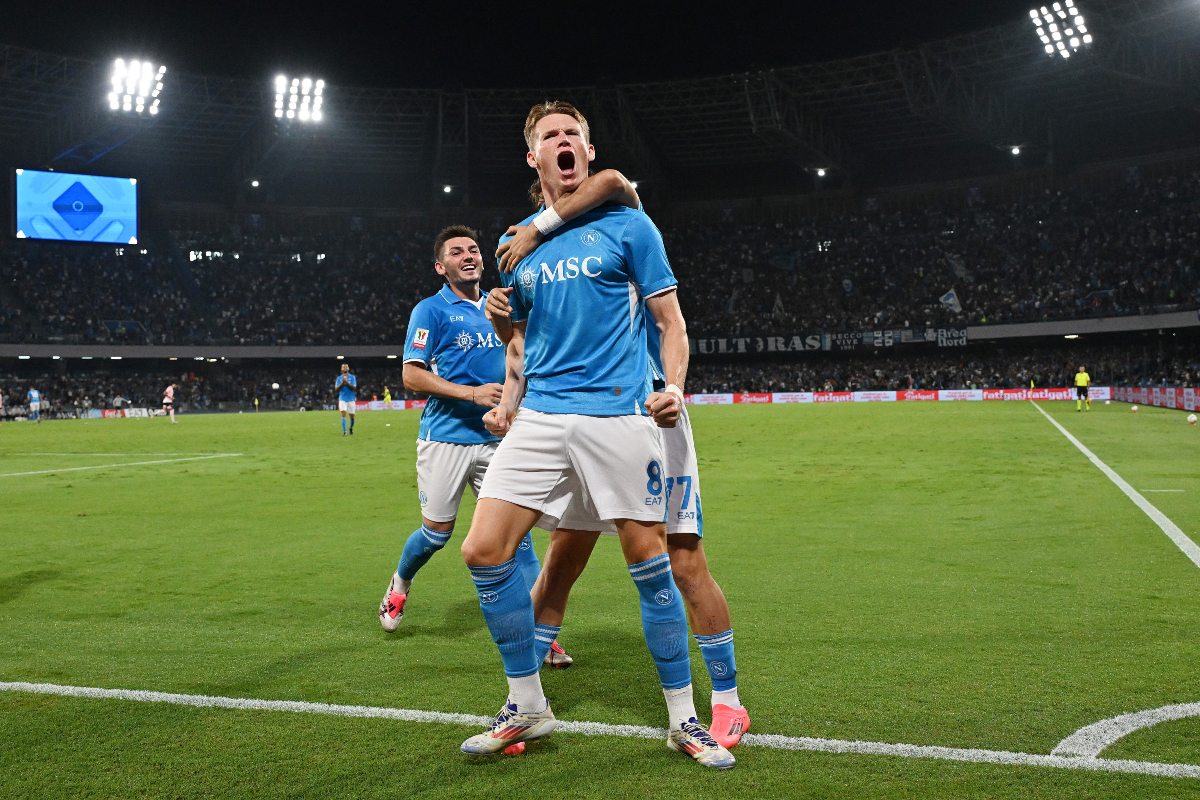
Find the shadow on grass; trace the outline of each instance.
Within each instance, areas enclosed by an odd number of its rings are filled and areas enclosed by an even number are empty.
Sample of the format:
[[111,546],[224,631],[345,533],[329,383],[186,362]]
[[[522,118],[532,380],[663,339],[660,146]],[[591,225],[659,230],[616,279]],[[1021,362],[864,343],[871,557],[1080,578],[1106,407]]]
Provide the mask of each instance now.
[[15,601],[37,584],[57,579],[60,573],[56,570],[43,569],[27,571],[0,581],[0,605]]

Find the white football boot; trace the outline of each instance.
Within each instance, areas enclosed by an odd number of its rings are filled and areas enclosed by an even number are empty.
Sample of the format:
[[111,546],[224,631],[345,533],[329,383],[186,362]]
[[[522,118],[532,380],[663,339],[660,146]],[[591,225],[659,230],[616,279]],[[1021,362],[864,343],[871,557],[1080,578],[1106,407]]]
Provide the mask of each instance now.
[[534,713],[524,713],[518,712],[516,705],[510,702],[505,704],[488,730],[481,734],[471,737],[462,743],[461,748],[462,752],[469,755],[495,755],[521,742],[534,742],[551,735],[557,725],[557,721],[552,712],[548,702],[545,711]]
[[667,745],[671,750],[686,753],[703,766],[718,769],[729,769],[735,765],[736,759],[726,748],[717,743],[706,728],[694,718],[682,724],[680,731],[669,731]]

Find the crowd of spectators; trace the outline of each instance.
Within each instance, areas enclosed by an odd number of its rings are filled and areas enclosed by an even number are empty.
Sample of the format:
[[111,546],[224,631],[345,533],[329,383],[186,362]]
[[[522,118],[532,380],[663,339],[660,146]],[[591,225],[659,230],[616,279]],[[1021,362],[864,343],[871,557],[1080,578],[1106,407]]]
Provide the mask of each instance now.
[[[1200,172],[1181,177],[1132,183],[1106,191],[1072,190],[1044,192],[1012,203],[889,213],[867,211],[812,219],[798,224],[742,225],[692,225],[663,232],[681,286],[681,303],[691,331],[703,335],[780,332],[877,330],[938,325],[987,324],[1135,314],[1200,306]],[[953,289],[961,310],[939,300]]]
[[[697,222],[663,229],[666,246],[680,284],[681,303],[691,332],[698,336],[871,330],[1137,314],[1200,306],[1200,172],[1178,177],[1131,182],[1105,190],[1047,190],[1015,202],[889,212],[870,210],[765,224]],[[305,344],[377,344],[402,342],[412,305],[441,287],[431,265],[434,229],[412,224],[405,230],[290,236],[243,230],[174,233],[183,265],[129,248],[13,242],[0,257],[0,337],[9,340],[132,341],[162,343]],[[488,252],[502,229],[498,221],[480,235]],[[484,274],[494,286],[494,269]]]
[[[1013,388],[1071,386],[1078,366],[1085,365],[1095,385],[1196,387],[1200,380],[1200,357],[1183,348],[1169,353],[1142,347],[1095,347],[1006,351],[1001,348],[912,355],[891,352],[864,357],[843,354],[808,357],[798,360],[704,361],[692,362],[687,383],[689,393],[903,390],[916,389]],[[48,416],[77,416],[82,411],[123,406],[158,408],[165,386],[176,383],[176,407],[192,411],[252,411],[257,397],[260,410],[336,408],[335,369],[258,363],[209,369],[207,374],[127,371],[29,376],[0,375],[0,393],[8,416],[24,415],[26,391],[36,387],[49,405]],[[352,366],[359,382],[359,400],[383,399],[387,390],[394,401],[420,397],[404,390],[400,366]]]
[[47,341],[147,344],[188,341],[198,335],[191,319],[188,295],[179,287],[174,270],[167,261],[134,246],[86,245],[17,241],[0,256],[0,341],[20,342]]

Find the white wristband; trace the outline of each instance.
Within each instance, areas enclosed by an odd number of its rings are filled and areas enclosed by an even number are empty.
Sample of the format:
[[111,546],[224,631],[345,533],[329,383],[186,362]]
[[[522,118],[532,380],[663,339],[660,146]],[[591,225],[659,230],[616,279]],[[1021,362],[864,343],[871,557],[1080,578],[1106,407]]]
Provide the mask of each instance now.
[[547,208],[532,220],[534,225],[543,235],[548,235],[555,230],[563,225],[563,221],[551,206]]
[[664,393],[673,394],[678,398],[681,408],[685,405],[685,399],[681,390],[673,384],[665,386]]

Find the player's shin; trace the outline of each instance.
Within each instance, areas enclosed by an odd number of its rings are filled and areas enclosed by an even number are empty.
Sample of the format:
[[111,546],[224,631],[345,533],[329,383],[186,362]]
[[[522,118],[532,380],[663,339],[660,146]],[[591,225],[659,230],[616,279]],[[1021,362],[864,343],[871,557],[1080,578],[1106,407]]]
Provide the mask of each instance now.
[[710,636],[694,635],[713,684],[713,705],[724,704],[736,710],[742,707],[737,694],[736,665],[732,630]]
[[435,553],[444,547],[452,535],[452,531],[441,532],[422,525],[407,540],[398,564],[397,572],[405,584],[404,589],[406,590],[418,571],[430,560]]
[[688,649],[686,611],[679,591],[673,580],[669,556],[664,554],[628,567],[638,589],[645,640],[653,658],[667,699],[671,730],[678,730],[682,724],[695,717],[695,711],[691,696],[691,675]]
[[518,546],[515,558],[518,568],[531,592],[541,570],[541,566],[534,548],[531,532],[528,532]]
[[539,677],[540,661],[535,657],[533,604],[527,587],[514,558],[495,566],[471,566],[470,571],[477,590],[483,615],[501,655],[510,688],[510,698],[520,711],[536,712],[544,710],[546,704]]
[[561,626],[554,626],[543,624],[537,624],[535,627],[535,656],[539,664],[543,663],[547,655],[561,631]]

